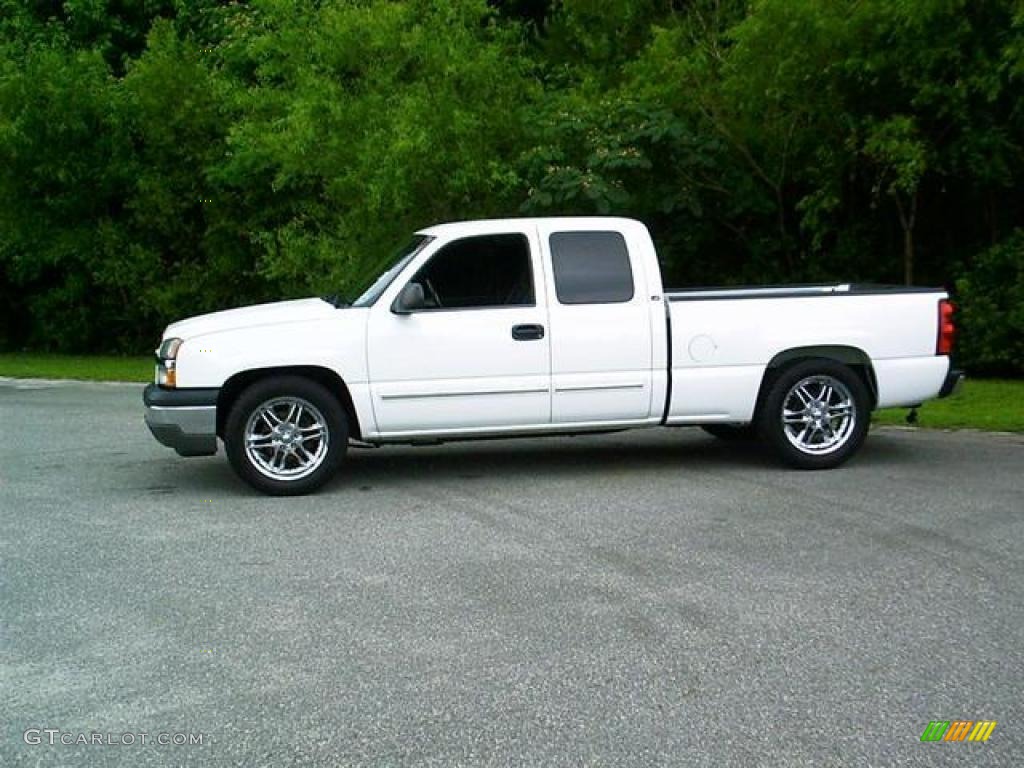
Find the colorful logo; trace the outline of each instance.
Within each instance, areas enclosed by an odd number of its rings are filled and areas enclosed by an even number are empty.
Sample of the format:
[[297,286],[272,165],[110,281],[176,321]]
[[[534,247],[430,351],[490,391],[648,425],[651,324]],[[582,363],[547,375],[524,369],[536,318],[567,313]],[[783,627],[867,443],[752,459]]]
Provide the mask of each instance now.
[[997,721],[930,721],[920,738],[921,742],[934,742],[939,741],[956,742],[969,741],[984,742],[988,740],[996,725]]

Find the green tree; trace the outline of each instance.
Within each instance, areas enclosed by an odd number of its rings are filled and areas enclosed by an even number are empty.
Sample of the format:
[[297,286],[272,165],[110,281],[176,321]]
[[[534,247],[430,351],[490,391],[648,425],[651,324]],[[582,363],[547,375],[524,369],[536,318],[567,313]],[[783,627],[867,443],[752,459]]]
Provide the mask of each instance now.
[[1012,233],[1024,225],[1024,8],[1018,0],[865,0],[825,3],[814,0],[611,0],[144,0],[0,0],[0,345],[91,350],[148,348],[163,323],[185,314],[308,292],[355,293],[412,229],[441,220],[516,214],[610,213],[635,216],[650,224],[670,283],[769,282],[835,279],[942,283],[963,275],[965,354],[979,366],[1017,366],[1011,349],[975,334],[995,263],[1010,274],[1021,257]]
[[254,73],[240,101],[244,115],[231,127],[228,158],[212,172],[216,181],[235,195],[248,195],[246,230],[259,247],[261,273],[295,291],[332,288],[349,294],[368,277],[411,230],[439,220],[505,213],[515,207],[518,179],[509,160],[523,150],[522,113],[535,94],[519,28],[499,25],[493,12],[483,0],[421,1],[404,3],[258,4],[237,25],[222,54],[236,68]]
[[94,340],[101,321],[117,302],[114,297],[92,293],[95,276],[103,271],[127,182],[124,150],[131,144],[121,122],[107,67],[100,53],[42,46],[28,50],[18,61],[6,47],[0,63],[0,262],[10,287],[5,304],[6,322],[25,342],[41,346],[82,346]]
[[956,319],[961,327],[961,335],[957,345],[961,360],[973,370],[985,373],[1003,374],[1010,373],[1019,375],[1024,372],[1024,230],[1018,230],[999,244],[985,251],[976,258],[973,265],[956,283],[961,304]]

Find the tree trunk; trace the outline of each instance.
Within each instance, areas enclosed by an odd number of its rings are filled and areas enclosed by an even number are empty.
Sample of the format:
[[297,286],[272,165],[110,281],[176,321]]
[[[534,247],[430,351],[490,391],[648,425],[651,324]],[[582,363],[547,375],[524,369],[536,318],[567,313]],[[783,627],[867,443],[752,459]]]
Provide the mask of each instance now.
[[892,192],[897,209],[903,233],[903,262],[904,282],[907,286],[912,284],[914,275],[915,248],[913,232],[916,220],[917,204],[917,194],[916,189],[909,199],[909,211],[901,200],[898,192]]

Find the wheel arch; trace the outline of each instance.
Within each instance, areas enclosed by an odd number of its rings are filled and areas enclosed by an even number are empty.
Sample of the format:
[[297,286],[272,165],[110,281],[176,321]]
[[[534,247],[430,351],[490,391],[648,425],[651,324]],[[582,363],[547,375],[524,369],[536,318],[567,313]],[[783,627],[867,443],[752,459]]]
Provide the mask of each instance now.
[[362,433],[356,409],[347,384],[335,370],[321,366],[282,366],[250,369],[236,373],[226,380],[218,395],[216,411],[216,423],[217,435],[223,438],[225,426],[231,409],[238,398],[244,390],[255,382],[275,376],[286,375],[300,376],[319,383],[335,396],[348,418],[350,435],[356,439],[362,439]]
[[784,371],[795,364],[814,359],[822,359],[843,364],[851,368],[862,381],[867,389],[871,399],[870,406],[873,411],[878,401],[878,386],[870,356],[863,350],[853,346],[843,345],[813,345],[786,349],[776,354],[767,364],[758,393],[753,418],[757,421],[764,402],[776,378]]

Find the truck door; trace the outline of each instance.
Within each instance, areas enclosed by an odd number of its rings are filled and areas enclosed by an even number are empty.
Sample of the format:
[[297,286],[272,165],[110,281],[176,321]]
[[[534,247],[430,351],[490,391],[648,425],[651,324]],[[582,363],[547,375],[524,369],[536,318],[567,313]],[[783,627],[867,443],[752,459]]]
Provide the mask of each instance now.
[[469,236],[443,243],[411,277],[397,279],[402,288],[411,283],[419,284],[426,305],[408,314],[395,314],[389,302],[379,302],[372,307],[368,328],[369,375],[378,434],[386,437],[416,434],[499,432],[517,428],[543,428],[550,424],[550,353],[544,289],[535,228],[524,226],[521,230]]
[[552,421],[556,424],[599,422],[637,422],[647,420],[652,414],[652,362],[651,297],[647,295],[646,283],[639,260],[631,259],[623,233],[611,229],[563,230],[541,225],[540,237],[547,268],[552,376]]

